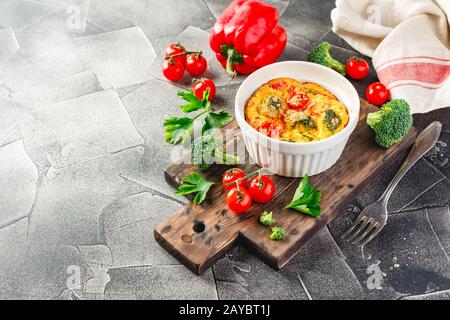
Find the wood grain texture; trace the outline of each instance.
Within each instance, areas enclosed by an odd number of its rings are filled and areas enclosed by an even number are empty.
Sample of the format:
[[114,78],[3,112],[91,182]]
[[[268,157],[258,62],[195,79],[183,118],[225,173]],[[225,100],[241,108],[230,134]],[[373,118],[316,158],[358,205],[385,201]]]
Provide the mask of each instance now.
[[[399,157],[413,144],[416,134],[414,129],[398,144],[386,150],[378,146],[374,141],[372,132],[365,123],[366,113],[377,110],[362,99],[360,122],[351,136],[341,157],[333,167],[326,171],[309,179],[322,193],[322,215],[315,219],[292,210],[281,210],[292,198],[300,180],[276,176],[271,176],[277,188],[275,198],[269,204],[254,204],[246,215],[236,215],[229,211],[225,201],[226,191],[221,185],[221,178],[226,166],[214,165],[205,174],[207,179],[215,182],[209,193],[206,201],[200,205],[187,204],[154,230],[155,239],[167,250],[195,273],[201,274],[211,266],[234,246],[239,241],[274,269],[280,269],[289,262],[306,242],[310,239],[323,227],[333,220],[366,185]],[[278,225],[285,229],[287,237],[282,241],[273,241],[268,238],[270,228],[265,227],[258,222],[260,214],[265,210],[272,211]],[[178,187],[183,177],[195,171],[194,166],[180,162],[172,165],[165,172],[166,179],[173,187]],[[233,146],[240,138],[237,128],[237,124],[233,122],[228,127]],[[259,167],[249,164],[237,166],[248,172],[255,171]]]

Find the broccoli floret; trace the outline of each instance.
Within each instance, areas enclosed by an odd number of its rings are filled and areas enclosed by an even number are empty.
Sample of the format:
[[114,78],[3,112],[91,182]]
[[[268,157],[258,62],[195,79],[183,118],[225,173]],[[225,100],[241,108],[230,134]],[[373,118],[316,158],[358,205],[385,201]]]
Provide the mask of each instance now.
[[260,222],[264,225],[270,227],[274,225],[275,223],[275,221],[273,217],[273,213],[271,212],[264,211],[261,215],[260,218]]
[[308,56],[308,61],[325,66],[334,70],[338,72],[343,75],[347,74],[346,73],[346,69],[345,65],[331,57],[330,53],[331,45],[327,42],[323,42],[318,45],[312,49]]
[[285,232],[283,228],[279,227],[272,227],[272,232],[270,236],[270,239],[273,240],[283,240],[285,237]]
[[239,162],[239,157],[232,155],[223,153],[218,150],[220,142],[218,138],[212,135],[203,135],[196,138],[191,145],[192,159],[193,163],[197,168],[201,170],[206,170],[216,161],[221,163],[228,164],[235,164]]
[[413,119],[410,110],[409,104],[404,99],[395,99],[381,106],[379,111],[367,114],[367,124],[374,130],[376,142],[382,147],[387,148],[399,141],[410,131],[413,123]]
[[332,132],[334,132],[341,123],[342,121],[339,115],[335,113],[335,111],[331,109],[326,109],[325,112],[324,119],[323,117],[323,122],[328,129]]
[[269,96],[267,100],[267,103],[270,108],[276,111],[279,111],[282,107],[282,101],[279,97],[275,96]]
[[303,125],[308,128],[313,129],[316,127],[315,123],[311,116],[307,116],[307,117],[298,121],[298,123],[299,123]]
[[261,104],[259,107],[261,113],[265,114],[270,117],[277,117],[277,116],[283,105],[283,101],[279,97],[275,96],[269,96],[265,101],[265,103]]

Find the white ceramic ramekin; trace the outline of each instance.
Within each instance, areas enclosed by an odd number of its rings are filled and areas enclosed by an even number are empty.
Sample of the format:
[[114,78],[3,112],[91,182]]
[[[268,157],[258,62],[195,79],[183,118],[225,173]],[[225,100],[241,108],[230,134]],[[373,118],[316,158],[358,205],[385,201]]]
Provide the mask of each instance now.
[[[354,87],[347,79],[331,69],[313,63],[297,61],[287,61],[272,64],[257,70],[245,79],[238,90],[235,101],[235,116],[242,133],[246,147],[252,159],[259,165],[278,175],[290,177],[300,177],[305,174],[314,175],[329,169],[339,159],[350,136],[359,121],[360,103],[359,97]],[[345,128],[336,134],[323,140],[303,143],[295,143],[276,140],[268,137],[258,132],[246,122],[244,112],[245,105],[247,101],[257,88],[273,79],[282,77],[292,78],[304,82],[314,82],[329,90],[346,106],[349,113],[349,123]]]

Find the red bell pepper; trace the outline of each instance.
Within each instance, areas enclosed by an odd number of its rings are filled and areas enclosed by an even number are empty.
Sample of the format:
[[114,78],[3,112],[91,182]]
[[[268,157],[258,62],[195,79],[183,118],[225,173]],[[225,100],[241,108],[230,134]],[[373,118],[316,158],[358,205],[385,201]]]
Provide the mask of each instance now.
[[238,73],[243,74],[249,74],[261,67],[269,64],[275,62],[285,49],[287,41],[287,35],[285,29],[278,24],[279,14],[275,8],[258,0],[234,0],[224,11],[217,20],[211,32],[210,39],[210,46],[216,53],[217,58],[230,75],[234,76]]

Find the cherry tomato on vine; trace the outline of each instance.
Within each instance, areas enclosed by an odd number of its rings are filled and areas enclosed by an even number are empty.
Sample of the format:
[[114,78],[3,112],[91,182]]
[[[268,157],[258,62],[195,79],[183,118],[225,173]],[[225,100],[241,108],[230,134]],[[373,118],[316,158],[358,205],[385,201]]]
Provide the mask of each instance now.
[[173,82],[179,81],[184,75],[185,68],[184,64],[179,61],[180,60],[176,60],[168,59],[170,60],[165,60],[163,64],[163,75],[169,80]]
[[347,73],[352,79],[359,80],[364,78],[368,75],[369,71],[369,65],[366,60],[363,59],[358,57],[353,57],[347,61],[346,67]]
[[227,203],[230,210],[238,214],[240,214],[244,213],[251,207],[252,203],[252,198],[248,190],[240,187],[241,188],[234,188],[229,191],[226,198]]
[[201,52],[197,53],[194,53],[187,55],[186,62],[186,69],[193,77],[199,76],[205,72],[207,68],[207,62],[205,58],[203,56]]
[[226,190],[230,190],[237,187],[236,183],[232,183],[239,179],[241,179],[238,183],[240,187],[245,188],[247,184],[247,180],[246,175],[244,171],[238,168],[233,168],[228,170],[223,174],[222,181],[223,186]]
[[[166,48],[165,53],[165,57],[171,56],[174,55],[186,53],[186,51],[184,47],[179,43],[172,43]],[[183,64],[187,63],[186,62],[186,55],[179,55],[181,56],[173,57],[174,62],[175,61],[179,61]]]
[[380,82],[376,82],[369,85],[366,90],[366,97],[369,103],[374,104],[372,105],[380,106],[389,100],[390,95],[389,91],[386,87],[385,85]]
[[275,185],[269,177],[265,176],[261,176],[257,175],[250,180],[249,184],[248,189],[254,201],[260,203],[264,203],[268,202],[274,198],[275,192]]
[[197,98],[201,100],[203,99],[203,95],[206,90],[209,89],[209,98],[208,100],[212,101],[214,97],[216,92],[216,87],[213,81],[209,79],[205,78],[202,78],[195,81],[194,80],[193,88],[193,92]]

